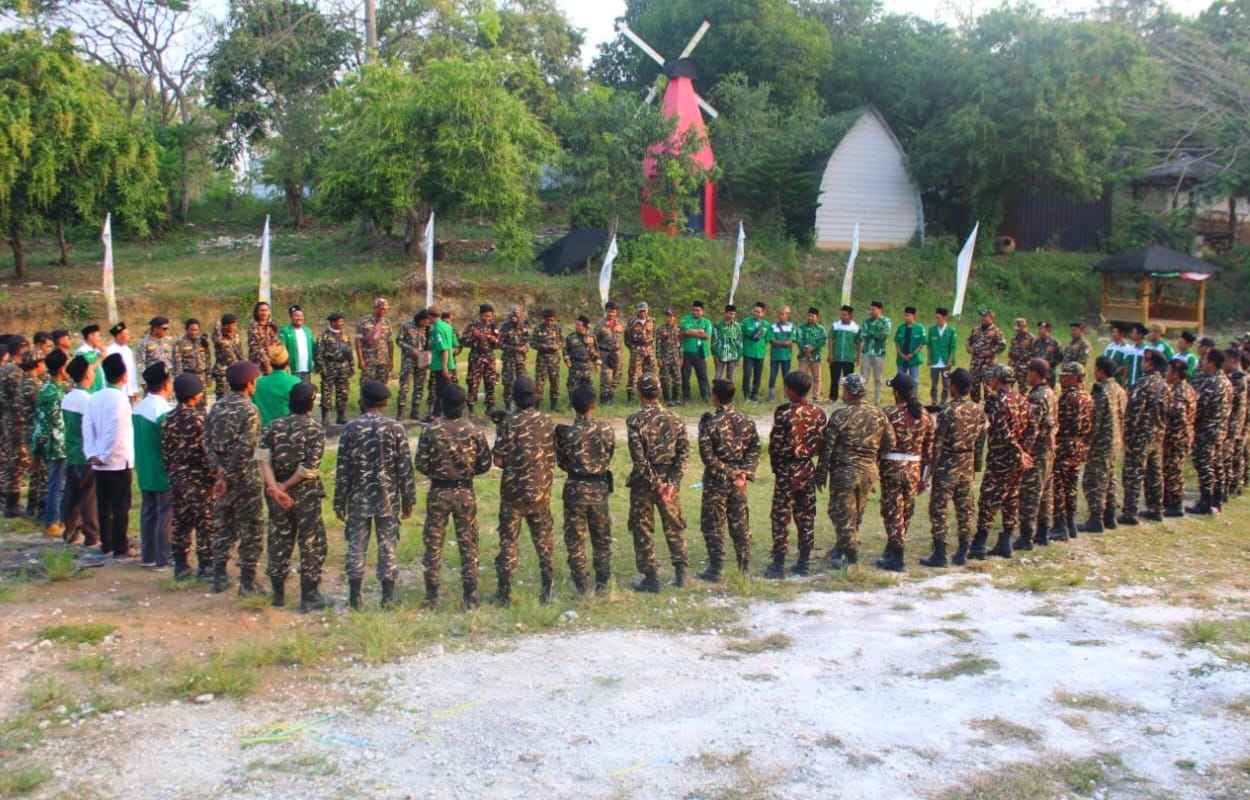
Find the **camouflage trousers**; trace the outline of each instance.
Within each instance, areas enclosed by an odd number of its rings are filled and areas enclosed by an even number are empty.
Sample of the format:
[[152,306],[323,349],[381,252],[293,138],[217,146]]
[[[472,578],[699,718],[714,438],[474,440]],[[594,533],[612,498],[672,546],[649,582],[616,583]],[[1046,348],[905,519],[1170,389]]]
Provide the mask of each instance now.
[[946,545],[948,529],[948,507],[953,501],[955,508],[958,543],[965,544],[971,540],[976,512],[973,496],[974,472],[970,469],[963,470],[952,469],[935,471],[932,487],[930,491],[929,514],[932,538],[935,545]]
[[1039,454],[1034,454],[1034,466],[1023,473],[1020,485],[1020,509],[1021,527],[1032,530],[1051,530],[1054,501],[1054,476],[1055,456],[1053,450],[1047,450]]
[[749,563],[751,536],[749,516],[749,506],[746,492],[730,488],[709,487],[705,479],[702,498],[700,525],[710,562],[715,565],[723,564],[725,552],[724,540],[727,529],[734,547],[736,562],[740,570],[745,572]]
[[488,414],[495,406],[495,391],[498,375],[494,354],[486,355],[471,355],[468,363],[466,400],[470,408],[476,401],[480,385],[484,391],[484,405]]
[[1116,512],[1118,498],[1118,478],[1115,467],[1115,452],[1100,453],[1091,450],[1082,478],[1082,487],[1091,516]]
[[410,409],[410,417],[418,417],[422,399],[426,392],[426,384],[429,378],[429,366],[418,366],[414,359],[404,358],[401,364],[398,388],[398,396],[396,409],[397,417],[402,415],[407,404],[410,390],[412,397]]
[[501,377],[503,398],[505,406],[511,405],[513,386],[517,378],[525,374],[525,355],[506,352],[502,355],[502,364]]
[[621,357],[620,350],[602,352],[599,379],[599,403],[604,404],[612,402],[619,384],[621,368]]
[[363,580],[371,531],[376,538],[378,551],[377,560],[377,576],[379,580],[395,581],[398,575],[396,552],[400,535],[400,519],[395,516],[372,515],[349,509],[345,525],[345,537],[347,542],[346,569],[349,580]]
[[991,450],[988,454],[986,468],[983,474],[979,497],[978,520],[978,530],[988,530],[992,525],[1001,510],[1003,528],[1015,529],[1019,521],[1020,503],[1020,493],[1023,471],[1016,465],[1013,453],[1005,463],[999,454]]
[[1123,469],[1123,493],[1122,513],[1129,515],[1137,515],[1139,496],[1144,482],[1146,508],[1151,511],[1160,511],[1162,506],[1162,436],[1143,442],[1132,442],[1126,447]]
[[366,381],[373,380],[386,384],[390,381],[391,365],[387,362],[382,362],[378,363],[365,363],[361,365],[360,376],[360,384],[363,385]]
[[636,392],[637,380],[643,373],[658,374],[658,368],[654,350],[630,350],[628,366],[627,390],[631,395]]
[[806,558],[815,546],[816,490],[815,486],[797,489],[785,485],[779,480],[774,486],[770,512],[772,539],[772,547],[771,554],[774,561],[784,561],[788,552],[789,540],[789,526],[792,518],[797,530],[797,543],[800,558]]
[[171,554],[189,559],[189,553],[194,539],[197,564],[203,568],[211,565],[213,558],[213,545],[215,529],[215,506],[212,495],[212,484],[178,483],[171,482],[174,511],[171,541]]
[[1084,459],[1084,453],[1075,453],[1061,448],[1056,455],[1054,467],[1054,520],[1057,525],[1070,517],[1075,517],[1077,510],[1077,500],[1081,466]]
[[287,578],[293,549],[298,545],[300,563],[299,572],[301,581],[319,585],[327,550],[327,536],[322,514],[321,497],[313,495],[298,498],[292,509],[284,509],[267,497],[269,514],[267,543],[268,557],[267,573],[270,579],[280,582]]
[[575,362],[567,367],[566,388],[570,397],[575,390],[584,386],[593,390],[593,381],[592,366],[588,363],[583,363]]
[[348,413],[348,404],[350,373],[329,369],[322,372],[321,387],[321,406],[323,414],[327,415],[332,412],[343,415]]
[[47,464],[42,459],[32,458],[28,481],[27,504],[27,511],[35,519],[42,518],[43,507],[47,491],[49,477]]
[[593,566],[596,582],[606,583],[611,574],[612,521],[608,505],[608,494],[601,484],[584,481],[568,480],[563,488],[564,517],[564,539],[568,557],[568,567],[579,587],[584,584],[587,574],[586,540],[589,538],[593,554]]
[[20,495],[23,478],[29,477],[31,473],[32,461],[28,446],[25,442],[20,441],[20,437],[10,434],[6,445],[7,453],[4,488],[9,495]]
[[663,397],[666,402],[672,402],[680,398],[680,363],[661,360],[659,364],[659,374]]
[[[1232,437],[1225,437],[1222,446],[1222,491],[1225,497],[1230,497],[1238,483],[1238,479],[1241,473],[1241,466],[1239,461],[1240,451],[1240,441]],[[32,480],[32,491],[34,485]]]
[[654,512],[658,510],[673,567],[688,565],[688,555],[684,532],[686,526],[679,502],[675,497],[672,503],[667,502],[656,493],[645,487],[630,487],[628,525],[633,538],[636,567],[639,572],[645,575],[653,574],[658,570],[654,542]]
[[527,524],[539,562],[540,575],[546,579],[554,575],[554,523],[548,499],[535,503],[527,503],[514,500],[501,499],[498,529],[500,548],[495,564],[499,583],[509,583],[518,563],[518,545],[523,521]]
[[262,486],[258,479],[227,481],[226,492],[214,502],[214,528],[213,553],[214,565],[228,563],[232,549],[237,542],[240,569],[256,569],[263,549],[262,526]]
[[870,469],[836,468],[832,471],[828,507],[828,514],[836,530],[836,548],[843,551],[858,549],[861,541],[860,533],[868,499],[878,478],[876,467]]
[[901,548],[905,546],[910,522],[914,513],[916,496],[918,492],[921,476],[921,465],[917,462],[890,462],[881,477],[881,512],[887,539],[887,545],[893,548]]
[[436,593],[440,587],[444,546],[449,518],[454,520],[456,540],[459,550],[461,579],[465,589],[477,584],[479,565],[479,532],[475,491],[470,483],[464,486],[444,487],[432,487],[427,497],[426,517],[423,530],[424,553],[423,558],[425,586],[429,594]]
[[1169,438],[1164,440],[1163,451],[1163,504],[1165,509],[1177,509],[1183,505],[1184,497],[1184,464],[1189,452],[1189,443],[1187,439],[1176,441]]
[[541,400],[545,386],[549,386],[549,395],[552,406],[559,400],[559,390],[558,386],[561,361],[559,353],[543,353],[539,352],[536,360],[535,385],[537,397]]
[[226,367],[213,368],[212,375],[215,399],[221,399],[228,395],[230,390],[226,377]]
[[983,388],[989,381],[989,371],[994,367],[994,362],[985,362],[973,361],[970,366],[970,370],[972,378],[972,385],[970,395],[971,399],[975,402],[981,402],[983,395]]
[[1250,486],[1250,437],[1243,443],[1242,450],[1242,455],[1241,460],[1242,472],[1240,480],[1243,487]]

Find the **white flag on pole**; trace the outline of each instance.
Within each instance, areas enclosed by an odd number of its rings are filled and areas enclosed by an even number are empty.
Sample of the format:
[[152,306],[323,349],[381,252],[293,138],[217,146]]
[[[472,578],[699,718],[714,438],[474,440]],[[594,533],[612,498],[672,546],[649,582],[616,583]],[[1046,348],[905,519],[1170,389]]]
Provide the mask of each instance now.
[[734,268],[728,302],[729,304],[733,304],[735,295],[739,284],[741,268],[745,258],[745,233],[743,222],[740,221],[737,241],[737,245]]
[[601,305],[606,306],[610,296],[610,289],[612,277],[613,265],[619,253],[616,236],[613,235],[608,247],[599,277],[599,291],[601,298]]
[[259,269],[259,283],[258,300],[272,305],[271,290],[270,234],[270,218],[267,214],[264,225],[261,243],[261,255]]
[[957,260],[956,293],[952,314],[957,317],[962,314],[963,305],[968,284],[979,227],[978,221],[959,254]]
[[102,291],[106,301],[108,320],[111,326],[119,321],[119,315],[116,297],[114,278],[114,263],[111,236],[111,214],[106,214],[106,219],[103,227],[101,236],[104,248],[102,276]]
[[434,238],[435,215],[433,209],[431,209],[425,233],[425,257],[426,309],[431,308],[434,303],[433,276],[435,243]]
[[841,305],[850,305],[851,301],[854,270],[855,264],[860,246],[860,227],[858,221],[854,226],[850,253],[848,259],[845,270],[841,296]]

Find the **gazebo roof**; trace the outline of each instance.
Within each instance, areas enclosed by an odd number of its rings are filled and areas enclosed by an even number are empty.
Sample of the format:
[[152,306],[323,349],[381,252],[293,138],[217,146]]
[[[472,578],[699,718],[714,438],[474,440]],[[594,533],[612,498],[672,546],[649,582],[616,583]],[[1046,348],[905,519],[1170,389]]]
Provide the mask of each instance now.
[[1179,275],[1187,273],[1205,276],[1221,272],[1221,268],[1202,260],[1168,248],[1155,245],[1127,251],[1108,257],[1091,266],[1094,271],[1106,273],[1153,275],[1160,276]]
[[1136,179],[1138,183],[1153,183],[1174,184],[1177,180],[1196,181],[1204,181],[1212,178],[1223,172],[1224,168],[1203,157],[1196,157],[1182,153],[1176,157],[1147,169]]

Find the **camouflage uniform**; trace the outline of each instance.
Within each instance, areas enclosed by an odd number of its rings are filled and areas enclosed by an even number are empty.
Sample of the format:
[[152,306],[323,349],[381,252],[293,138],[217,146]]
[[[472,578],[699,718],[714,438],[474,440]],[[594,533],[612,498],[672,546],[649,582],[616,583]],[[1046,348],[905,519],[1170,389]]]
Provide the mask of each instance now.
[[[43,500],[47,487],[47,466],[42,460],[33,457],[30,445],[37,397],[45,378],[35,377],[33,372],[22,372],[17,391],[17,407],[13,418],[13,428],[11,433],[18,458],[15,462],[26,473],[27,483],[27,515],[37,519],[41,513]],[[18,481],[12,484],[11,491],[20,494],[20,472],[17,473]]]
[[570,572],[579,592],[585,592],[587,580],[586,538],[588,534],[592,546],[596,589],[602,591],[607,585],[611,575],[611,516],[608,503],[613,486],[610,469],[615,447],[615,435],[610,423],[578,415],[572,425],[558,425],[555,430],[556,463],[569,475],[563,489],[564,517],[564,536]]
[[861,402],[837,407],[831,412],[823,437],[817,474],[817,485],[822,487],[828,474],[829,491],[828,513],[835,527],[837,538],[835,552],[854,555],[860,545],[860,529],[868,499],[879,477],[879,461],[894,447],[894,432],[886,413],[877,406]]
[[636,316],[630,320],[626,328],[625,343],[630,351],[628,371],[627,394],[631,399],[636,389],[638,378],[645,373],[659,375],[656,357],[655,327],[654,320],[649,316],[645,319]]
[[[1091,446],[1091,435],[1094,429],[1094,403],[1091,394],[1080,384],[1063,388],[1058,399],[1058,416],[1057,441],[1054,471],[1054,511],[1056,528],[1062,523],[1069,534],[1077,510],[1077,492],[1081,467],[1086,462]],[[1039,539],[1043,532],[1038,528]]]
[[1226,374],[1220,371],[1213,375],[1203,374],[1197,383],[1198,401],[1193,456],[1202,495],[1213,503],[1218,501],[1217,494],[1223,482],[1223,465],[1221,457],[1222,442],[1229,424],[1232,402],[1232,385]]
[[253,320],[248,327],[248,359],[257,365],[260,369],[262,374],[269,374],[272,370],[269,359],[270,348],[274,345],[280,343],[279,333],[275,324],[271,322],[261,323]]
[[935,549],[945,550],[948,529],[947,516],[948,505],[953,501],[955,505],[958,541],[961,548],[966,548],[971,539],[976,510],[973,498],[975,444],[987,429],[987,417],[979,404],[967,398],[961,398],[944,407],[937,416],[932,460],[934,465],[929,510],[932,537]]
[[203,406],[191,407],[180,404],[161,420],[161,446],[163,460],[167,466],[174,512],[171,548],[175,561],[188,560],[193,537],[197,564],[202,574],[207,574],[213,560],[213,544],[215,537],[215,512],[212,491],[215,478],[205,447],[206,414]]
[[140,376],[151,365],[161,361],[171,373],[175,375],[179,374],[174,370],[175,360],[175,340],[169,336],[155,337],[147,334],[140,340],[139,345],[136,349],[136,368]]
[[749,480],[753,480],[760,456],[760,441],[754,420],[728,404],[702,416],[698,431],[698,446],[704,469],[701,514],[701,528],[706,544],[711,572],[718,575],[724,559],[724,536],[727,528],[735,550],[737,567],[744,573],[748,570],[751,545],[748,498],[746,488],[740,490],[735,487],[732,475],[739,471],[745,472]]
[[1114,378],[1095,382],[1091,392],[1093,407],[1093,424],[1087,461],[1082,479],[1082,487],[1093,521],[1100,517],[1114,521],[1118,495],[1116,461],[1122,452],[1124,415],[1127,403],[1127,394]]
[[1001,391],[987,394],[985,402],[988,444],[986,466],[979,493],[978,526],[977,539],[982,538],[992,524],[1001,509],[1004,532],[1013,532],[1019,520],[1021,482],[1025,471],[1032,466],[1031,457],[1033,428],[1029,401],[1017,392],[1004,387]]
[[365,381],[374,380],[386,384],[389,380],[393,365],[393,333],[389,321],[384,317],[380,320],[371,315],[357,323],[356,335],[359,340],[362,358],[360,366],[360,380],[362,387]]
[[885,411],[893,431],[893,446],[881,462],[881,512],[887,538],[887,546],[900,551],[905,545],[909,523],[914,512],[915,500],[929,471],[934,439],[935,427],[933,418],[922,409],[920,419],[913,419],[905,405],[894,405]]
[[609,319],[603,318],[593,331],[601,361],[600,372],[599,401],[603,405],[612,402],[619,383],[621,367],[621,357],[622,327],[618,319],[609,324]]
[[479,385],[484,387],[484,403],[487,414],[495,407],[495,388],[498,377],[498,373],[494,351],[500,346],[500,328],[492,322],[488,324],[479,320],[467,325],[461,338],[462,344],[470,349],[467,372],[467,407],[471,414],[477,398]]
[[1051,530],[1054,501],[1054,486],[1055,440],[1058,424],[1056,395],[1045,382],[1031,388],[1027,396],[1033,432],[1031,449],[1032,467],[1024,471],[1020,486],[1021,537],[1028,533],[1031,544],[1033,530],[1044,532]]
[[493,453],[494,463],[502,469],[498,531],[501,549],[495,561],[500,598],[505,602],[509,599],[513,574],[517,566],[517,550],[523,521],[528,524],[539,562],[544,599],[549,596],[554,573],[554,526],[550,503],[554,471],[554,432],[552,420],[535,408],[519,410],[504,418],[498,427]]
[[274,420],[263,432],[257,453],[258,460],[268,461],[276,479],[280,484],[299,472],[302,480],[286,491],[295,504],[289,509],[284,509],[271,498],[267,497],[269,519],[267,544],[268,552],[267,576],[276,583],[284,582],[288,574],[292,552],[298,542],[301,584],[314,586],[320,583],[327,545],[326,529],[322,516],[322,501],[325,496],[320,471],[325,442],[324,429],[310,414],[291,414]]
[[466,419],[437,417],[420,436],[415,459],[416,471],[431,479],[423,532],[424,552],[423,562],[427,601],[436,601],[441,582],[441,569],[448,518],[453,518],[460,558],[460,569],[466,606],[476,605],[478,598],[479,536],[476,499],[473,477],[487,473],[491,467],[491,452],[485,434]]
[[665,324],[658,327],[656,336],[659,371],[663,396],[666,402],[676,402],[680,397],[680,368],[682,359],[680,329],[676,324],[672,325]]
[[[685,522],[678,497],[668,502],[660,494],[661,486],[667,484],[679,489],[688,458],[688,439],[685,426],[677,415],[657,404],[645,406],[628,417],[626,423],[629,450],[633,466],[628,482],[630,490],[628,524],[633,537],[637,570],[649,579],[658,573],[654,545],[654,507],[659,511],[672,563],[682,577],[688,564],[687,546],[684,537]],[[651,376],[644,376],[641,381],[656,380]]]
[[1087,368],[1091,352],[1091,347],[1089,341],[1082,336],[1073,339],[1063,348],[1061,358],[1061,363],[1078,363]]
[[15,363],[11,362],[0,368],[0,434],[3,438],[4,452],[3,456],[5,469],[4,480],[4,490],[13,504],[17,504],[23,476],[30,470],[30,455],[26,432],[31,414],[23,411],[21,387],[24,378],[21,368]]
[[[328,326],[319,337],[315,351],[315,369],[321,376],[321,405],[323,417],[327,417],[331,410],[335,410],[339,419],[344,419],[348,410],[349,383],[354,371],[355,356],[352,343],[346,330],[336,331]],[[404,388],[401,382],[400,391],[402,395]]]
[[537,396],[541,401],[544,385],[549,383],[549,396],[553,410],[558,402],[559,392],[558,384],[564,337],[561,326],[557,323],[544,322],[534,329],[530,344],[537,352],[535,379]]
[[820,454],[827,421],[823,410],[805,400],[799,404],[785,403],[776,408],[769,443],[770,459],[775,481],[771,507],[772,557],[774,568],[783,566],[788,550],[788,528],[792,516],[797,530],[798,558],[797,569],[805,568],[815,543],[816,491],[817,458]]
[[1061,362],[1062,358],[1059,343],[1051,336],[1039,336],[1034,339],[1032,349],[1032,357],[1045,360],[1051,368],[1047,379],[1049,386],[1053,389],[1056,384],[1056,376],[1055,369]]
[[224,398],[229,392],[229,388],[226,378],[226,371],[231,364],[245,360],[242,341],[237,331],[232,335],[228,337],[221,331],[220,327],[215,327],[211,336],[214,355],[212,374],[214,386],[214,395],[217,400]]
[[240,571],[246,574],[254,574],[263,546],[261,523],[263,485],[254,459],[260,433],[259,414],[251,399],[241,393],[233,391],[215,404],[207,416],[204,433],[204,446],[208,462],[213,469],[223,471],[226,483],[225,494],[215,499],[213,557],[215,570],[224,570],[232,549],[237,541]]
[[528,352],[531,333],[527,320],[516,321],[509,319],[500,327],[500,341],[502,368],[501,374],[504,405],[511,408],[513,385],[516,379],[526,373],[526,357]]
[[1229,419],[1223,444],[1223,461],[1221,497],[1225,499],[1232,497],[1238,485],[1242,470],[1241,460],[1242,440],[1246,432],[1247,391],[1248,383],[1246,375],[1239,367],[1226,373],[1229,379],[1232,390],[1232,398]]
[[571,397],[573,391],[582,385],[593,389],[593,369],[601,362],[595,338],[590,332],[584,335],[574,330],[564,340],[564,357],[567,370],[567,390]]
[[186,373],[194,374],[204,386],[209,386],[210,370],[212,360],[208,336],[202,335],[194,339],[184,336],[176,340],[174,347],[172,376],[176,377]]
[[1146,505],[1149,512],[1161,512],[1162,496],[1162,442],[1166,427],[1166,412],[1168,388],[1162,374],[1152,373],[1144,376],[1132,387],[1125,416],[1125,456],[1123,468],[1124,495],[1122,513],[1124,517],[1137,516],[1140,489],[1144,479]]
[[1163,503],[1166,510],[1174,513],[1182,509],[1184,497],[1184,463],[1193,445],[1197,412],[1198,394],[1187,380],[1181,380],[1170,386],[1167,410],[1167,419],[1163,447]]
[[1029,387],[1027,383],[1027,366],[1033,355],[1035,337],[1027,331],[1016,331],[1013,337],[1008,354],[1008,363],[1015,375],[1017,386],[1020,392],[1027,395],[1029,391]]
[[401,368],[398,387],[397,416],[401,416],[407,401],[410,388],[412,392],[410,415],[414,419],[419,416],[419,409],[429,375],[429,355],[422,356],[428,349],[428,330],[410,320],[402,324],[397,342],[401,357]]
[[406,433],[400,422],[371,411],[348,422],[340,438],[333,505],[336,516],[345,521],[345,537],[348,544],[346,570],[350,581],[363,581],[371,528],[378,541],[377,574],[380,581],[393,582],[398,574],[396,555],[401,519],[410,515],[416,503],[414,464]]

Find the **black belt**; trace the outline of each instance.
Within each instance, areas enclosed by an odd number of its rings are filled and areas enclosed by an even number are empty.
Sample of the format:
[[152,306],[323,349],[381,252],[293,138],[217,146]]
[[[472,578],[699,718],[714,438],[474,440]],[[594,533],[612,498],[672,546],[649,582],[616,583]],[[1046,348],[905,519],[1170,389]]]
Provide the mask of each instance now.
[[459,479],[455,480],[441,479],[431,479],[431,484],[432,488],[439,489],[467,488],[472,486],[472,479]]
[[568,472],[568,480],[595,483],[606,483],[609,493],[614,492],[614,482],[613,473],[607,472],[599,474],[595,474],[578,472]]

